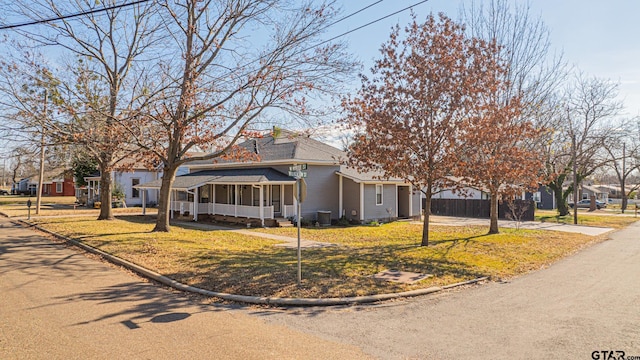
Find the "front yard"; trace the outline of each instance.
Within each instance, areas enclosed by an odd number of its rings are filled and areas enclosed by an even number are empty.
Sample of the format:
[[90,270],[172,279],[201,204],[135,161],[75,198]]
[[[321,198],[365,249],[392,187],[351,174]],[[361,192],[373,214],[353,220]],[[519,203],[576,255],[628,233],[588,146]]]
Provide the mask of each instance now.
[[[55,197],[43,196],[41,202],[41,207],[39,216],[63,216],[86,215],[94,215],[97,217],[99,213],[99,209],[89,208],[85,206],[75,205],[75,197],[71,196],[63,196]],[[0,196],[0,212],[10,217],[26,217],[29,213],[29,209],[26,202],[31,199],[32,205],[30,211],[30,216],[36,216],[35,212],[36,204],[36,197],[31,197],[15,195],[9,196]],[[113,208],[114,214],[121,214],[142,213],[141,207],[131,207],[127,208]],[[147,214],[156,213],[158,209],[151,209],[147,208]]]
[[[598,210],[594,212],[589,212],[585,209],[578,209],[578,225],[594,226],[601,227],[610,227],[619,229],[624,227],[640,219],[636,218],[633,211],[629,211],[625,214],[621,214],[618,212],[614,212],[607,210]],[[574,220],[573,215],[573,210],[571,210],[570,214],[565,216],[558,216],[557,210],[536,210],[535,217],[535,221],[573,224]]]
[[[506,279],[539,269],[591,243],[606,239],[560,232],[501,229],[502,234],[486,235],[487,227],[458,227],[432,226],[430,247],[419,247],[422,225],[405,222],[399,222],[378,226],[359,226],[340,228],[303,229],[302,238],[334,243],[339,246],[302,250],[303,287],[299,288],[295,285],[297,264],[296,249],[277,247],[278,241],[228,231],[188,229],[174,226],[171,233],[150,233],[154,223],[152,217],[128,216],[108,222],[85,218],[52,218],[35,220],[40,226],[74,238],[112,254],[128,260],[187,284],[215,291],[246,295],[286,297],[331,297],[365,295],[409,290],[437,285],[444,285],[488,275],[493,280]],[[371,276],[386,269],[391,269],[435,275],[413,285],[394,283],[375,279]],[[295,237],[295,228],[254,230]]]

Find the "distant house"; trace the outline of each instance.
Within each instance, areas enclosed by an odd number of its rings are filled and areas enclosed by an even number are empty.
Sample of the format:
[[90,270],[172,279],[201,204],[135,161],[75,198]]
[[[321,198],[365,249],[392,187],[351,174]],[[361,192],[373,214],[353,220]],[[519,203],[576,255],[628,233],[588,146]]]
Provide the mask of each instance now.
[[[45,173],[44,180],[42,186],[42,196],[75,196],[75,184],[72,171],[70,170],[62,171],[58,170],[49,171]],[[38,183],[38,177],[23,178],[17,183],[12,186],[12,194],[35,196],[37,195]]]
[[19,195],[28,195],[35,196],[37,188],[37,182],[33,182],[31,178],[24,178],[15,183],[12,187],[12,194]]
[[557,205],[553,190],[544,185],[540,185],[536,192],[525,192],[523,199],[527,200],[531,200],[535,201],[537,209],[550,210],[557,209]]
[[75,196],[75,184],[72,171],[65,171],[61,177],[50,180],[43,182],[43,190],[42,194],[48,196]]
[[[204,217],[232,221],[240,219],[259,225],[275,226],[289,218],[297,217],[296,183],[296,179],[289,174],[290,167],[298,165],[305,168],[306,198],[301,204],[301,215],[303,220],[315,222],[336,220],[342,217],[357,222],[416,217],[420,215],[420,192],[400,179],[383,179],[379,173],[362,173],[341,164],[347,155],[338,149],[304,135],[283,131],[276,135],[270,135],[245,141],[239,145],[257,156],[259,160],[248,162],[226,162],[200,161],[187,164],[189,173],[176,177],[172,188],[171,203],[172,216],[177,215],[188,216],[196,221]],[[138,185],[138,189],[150,191],[159,190],[161,183],[159,179]]]
[[[124,202],[126,206],[142,206],[145,200],[145,206],[156,206],[158,197],[156,191],[143,190],[136,188],[137,185],[155,180],[161,177],[161,172],[153,169],[151,170],[140,164],[132,164],[127,171],[112,171],[112,194],[116,188],[120,190],[124,193]],[[100,201],[100,174],[96,174],[84,178],[87,183],[86,189],[87,205],[92,207],[95,202]]]
[[[593,195],[596,200],[602,202],[607,203],[608,199],[608,191],[602,191],[596,187],[592,185],[583,185],[580,187],[579,200],[584,199],[590,199]],[[571,195],[569,199],[573,199]]]

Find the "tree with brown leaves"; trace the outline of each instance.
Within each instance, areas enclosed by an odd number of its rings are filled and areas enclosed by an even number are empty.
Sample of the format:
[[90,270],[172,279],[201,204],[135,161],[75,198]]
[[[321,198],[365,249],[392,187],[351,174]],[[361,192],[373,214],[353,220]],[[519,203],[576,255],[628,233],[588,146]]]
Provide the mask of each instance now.
[[381,58],[374,63],[371,79],[361,74],[362,86],[355,97],[344,99],[343,105],[347,114],[343,121],[356,133],[355,140],[348,152],[350,165],[362,171],[380,171],[385,178],[403,178],[425,194],[426,200],[422,245],[428,245],[430,204],[432,196],[440,190],[461,188],[463,184],[451,178],[458,172],[458,167],[467,154],[461,151],[462,137],[466,131],[463,127],[481,99],[485,90],[495,80],[486,70],[496,67],[496,45],[466,36],[463,28],[441,13],[439,17],[429,16],[424,23],[418,23],[414,14],[413,20],[404,30],[405,38],[401,37],[399,25],[392,32],[390,38],[381,48]]
[[489,234],[499,233],[498,222],[498,202],[516,196],[524,191],[537,188],[542,176],[542,154],[529,146],[544,133],[544,129],[535,127],[533,123],[521,118],[522,105],[519,98],[504,99],[504,87],[506,83],[500,75],[500,69],[495,69],[495,82],[485,92],[485,97],[472,116],[466,119],[463,128],[465,133],[462,137],[463,145],[461,149],[463,154],[459,163],[458,174],[463,177],[465,183],[489,193],[490,197],[490,223]]

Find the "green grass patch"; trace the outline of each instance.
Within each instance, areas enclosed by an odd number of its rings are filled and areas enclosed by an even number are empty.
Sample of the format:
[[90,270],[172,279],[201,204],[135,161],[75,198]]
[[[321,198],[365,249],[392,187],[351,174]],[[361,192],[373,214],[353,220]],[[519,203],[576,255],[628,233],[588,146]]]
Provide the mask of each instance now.
[[[302,288],[296,287],[297,249],[275,247],[278,241],[227,231],[186,229],[175,225],[170,233],[152,233],[153,219],[149,217],[130,216],[111,221],[99,221],[87,218],[54,218],[37,220],[38,224],[53,231],[69,236],[187,284],[215,291],[246,295],[292,297],[330,297],[366,295],[409,290],[436,285],[444,285],[483,276],[499,279],[510,278],[545,266],[593,242],[604,238],[548,231],[534,231],[503,229],[501,234],[486,235],[487,227],[458,227],[432,226],[431,246],[420,247],[421,225],[404,222],[399,222],[377,226],[358,226],[342,228],[301,229],[304,239],[335,243],[336,247],[304,249],[302,253]],[[416,284],[399,284],[374,279],[371,275],[387,269],[393,269],[435,275]],[[269,233],[296,237],[296,228],[257,229]]]
[[[615,213],[604,210],[600,210],[592,213],[579,209],[578,212],[578,225],[605,227],[610,227],[618,229],[625,227],[639,220],[639,218],[633,217],[634,212],[629,212],[626,214]],[[571,210],[570,214],[565,216],[559,216],[555,210],[536,210],[535,221],[571,224],[574,224],[573,210]]]

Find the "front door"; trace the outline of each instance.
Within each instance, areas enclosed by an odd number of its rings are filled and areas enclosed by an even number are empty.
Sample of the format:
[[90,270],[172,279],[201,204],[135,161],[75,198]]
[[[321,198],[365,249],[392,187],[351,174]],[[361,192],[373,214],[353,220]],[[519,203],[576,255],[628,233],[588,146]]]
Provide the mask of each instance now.
[[281,214],[281,185],[272,185],[271,190],[271,194],[272,204],[274,208],[274,214]]

